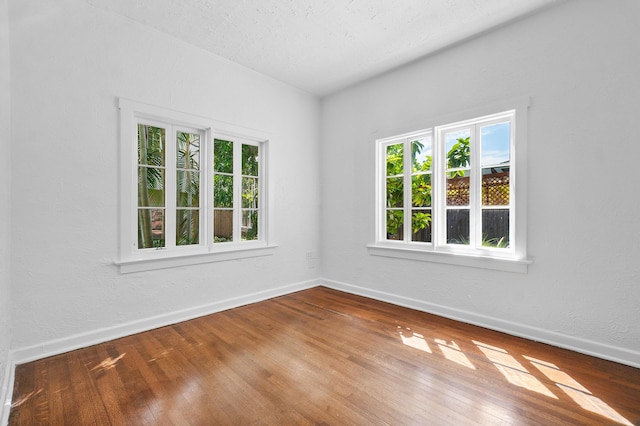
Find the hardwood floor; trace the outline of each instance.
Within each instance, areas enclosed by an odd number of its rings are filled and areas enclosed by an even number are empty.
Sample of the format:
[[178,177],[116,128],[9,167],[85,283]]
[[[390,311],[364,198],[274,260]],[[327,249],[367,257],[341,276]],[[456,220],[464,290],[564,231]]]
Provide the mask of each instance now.
[[640,418],[640,369],[629,367],[357,296],[319,287],[18,366],[9,425],[132,425],[349,424],[488,425],[635,424]]

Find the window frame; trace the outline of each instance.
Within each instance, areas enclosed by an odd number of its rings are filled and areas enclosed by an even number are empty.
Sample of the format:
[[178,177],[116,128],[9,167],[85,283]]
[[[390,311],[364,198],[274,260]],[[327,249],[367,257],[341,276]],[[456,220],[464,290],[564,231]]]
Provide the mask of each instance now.
[[[115,264],[119,266],[120,272],[125,273],[260,256],[273,255],[276,246],[273,242],[273,233],[270,225],[271,207],[269,200],[269,183],[268,176],[269,164],[268,149],[270,138],[267,133],[198,116],[151,105],[119,97],[118,104],[120,116],[120,255]],[[166,128],[165,133],[187,130],[201,135],[200,150],[200,219],[199,244],[177,246],[170,243],[159,249],[152,248],[138,249],[138,202],[137,198],[138,174],[138,140],[137,129],[138,123]],[[215,139],[231,140],[241,148],[242,143],[259,146],[259,200],[258,239],[249,241],[235,240],[231,242],[213,243],[213,143]],[[165,161],[165,210],[176,209],[175,193],[176,165],[175,146],[167,149]],[[165,241],[175,239],[176,225],[174,220],[165,223]],[[234,217],[241,215],[241,204],[239,200],[233,205]],[[167,148],[175,139],[175,134],[171,138],[165,135]],[[234,187],[234,192],[240,192],[241,188]],[[172,172],[172,179],[167,178]]]
[[[375,140],[375,194],[374,241],[367,245],[370,254],[380,256],[435,262],[497,270],[526,273],[530,262],[526,254],[526,153],[527,111],[530,104],[529,97],[477,108],[434,120],[432,126],[419,130]],[[485,247],[481,245],[480,228],[470,223],[470,241],[479,242],[475,247],[457,244],[447,244],[445,223],[446,209],[446,151],[444,134],[456,129],[473,127],[478,136],[481,128],[491,124],[508,121],[505,117],[513,113],[510,129],[510,184],[509,222],[510,244],[509,249]],[[411,141],[426,135],[432,135],[432,203],[431,242],[421,242],[411,241],[411,228],[412,196],[410,187],[412,172],[411,155],[404,156],[404,240],[387,240],[386,232],[386,147],[402,141],[405,145],[405,153],[411,146]],[[475,154],[472,158],[470,181],[470,222],[481,220],[483,208],[479,199],[482,189],[477,183],[482,177],[482,166],[480,156]],[[479,138],[471,137],[472,143],[479,146]]]

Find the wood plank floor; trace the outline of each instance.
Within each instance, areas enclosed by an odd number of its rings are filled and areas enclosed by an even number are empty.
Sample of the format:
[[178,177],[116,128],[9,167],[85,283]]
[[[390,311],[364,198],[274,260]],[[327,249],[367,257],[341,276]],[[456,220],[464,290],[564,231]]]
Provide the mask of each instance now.
[[388,304],[319,287],[18,366],[9,425],[240,425],[245,424],[392,425],[563,425],[640,424],[640,369],[629,367]]

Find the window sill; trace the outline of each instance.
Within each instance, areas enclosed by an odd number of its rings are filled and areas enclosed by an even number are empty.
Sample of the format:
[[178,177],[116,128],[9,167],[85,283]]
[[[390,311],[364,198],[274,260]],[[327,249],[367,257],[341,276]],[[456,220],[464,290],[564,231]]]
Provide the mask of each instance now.
[[162,269],[193,265],[207,263],[241,259],[274,255],[277,245],[263,245],[258,247],[235,247],[214,252],[168,253],[158,257],[153,257],[123,260],[114,262],[119,268],[122,274]]
[[527,273],[528,267],[533,261],[526,259],[522,260],[469,255],[463,254],[427,251],[423,250],[419,250],[403,247],[394,247],[371,244],[367,248],[371,255],[412,260],[431,262],[495,270],[508,272]]

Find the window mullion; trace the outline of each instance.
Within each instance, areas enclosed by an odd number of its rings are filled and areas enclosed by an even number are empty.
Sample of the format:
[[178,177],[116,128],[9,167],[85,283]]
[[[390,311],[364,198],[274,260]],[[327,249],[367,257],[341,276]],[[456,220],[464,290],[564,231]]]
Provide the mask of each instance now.
[[203,180],[201,184],[201,196],[203,204],[201,208],[203,223],[201,230],[203,230],[202,234],[206,240],[202,243],[210,250],[213,245],[213,221],[214,217],[213,186],[214,175],[213,154],[213,147],[214,139],[212,131],[209,128],[205,133],[203,143],[201,143],[201,155],[203,160],[204,170],[203,176],[200,176]]
[[446,206],[446,180],[444,176],[446,168],[446,159],[445,161],[443,134],[441,130],[434,131],[434,141],[432,182],[432,201],[433,207],[432,236],[434,248],[446,244],[446,224],[445,222],[446,214],[445,210]]
[[167,126],[166,129],[167,134],[165,168],[165,179],[166,183],[165,198],[165,248],[174,248],[176,245],[176,195],[177,188],[176,147],[176,129],[172,126]]
[[239,242],[241,239],[241,234],[242,212],[241,208],[242,180],[242,143],[237,138],[233,142],[233,242]]
[[404,150],[403,167],[404,171],[403,178],[403,187],[404,191],[403,198],[403,214],[404,218],[403,227],[403,240],[406,242],[411,241],[412,233],[412,213],[411,209],[412,203],[412,152],[411,139],[406,139],[404,143]]
[[482,213],[481,204],[481,191],[482,173],[480,165],[481,161],[480,157],[480,147],[479,126],[475,125],[471,126],[470,139],[470,178],[469,187],[470,191],[469,196],[469,207],[470,247],[473,249],[481,248],[482,236],[481,217]]

